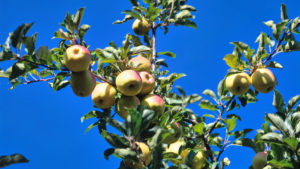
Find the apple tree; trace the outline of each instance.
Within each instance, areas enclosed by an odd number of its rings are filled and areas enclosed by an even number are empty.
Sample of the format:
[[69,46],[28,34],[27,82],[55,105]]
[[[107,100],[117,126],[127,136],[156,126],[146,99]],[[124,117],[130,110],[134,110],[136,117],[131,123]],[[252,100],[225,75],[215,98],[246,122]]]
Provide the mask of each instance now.
[[[281,64],[275,61],[275,56],[283,53],[300,51],[300,42],[296,41],[295,36],[300,33],[298,29],[300,25],[299,17],[292,19],[288,18],[286,6],[282,3],[281,10],[281,22],[277,23],[271,20],[263,23],[272,29],[272,36],[263,32],[255,39],[259,47],[255,49],[240,41],[231,42],[233,49],[232,53],[225,56],[224,61],[230,68],[224,78],[216,85],[216,89],[206,89],[200,94],[187,94],[182,87],[172,85],[176,80],[186,75],[182,73],[172,73],[167,70],[168,65],[161,56],[167,56],[175,58],[175,53],[168,51],[157,51],[157,31],[163,31],[166,35],[171,25],[198,28],[193,20],[196,9],[184,0],[128,0],[132,5],[132,9],[123,11],[125,15],[123,19],[115,21],[114,25],[133,21],[132,29],[136,34],[127,34],[121,46],[117,46],[114,42],[109,42],[107,47],[91,49],[84,39],[85,33],[89,30],[90,26],[81,22],[85,9],[81,8],[73,15],[67,13],[59,28],[54,34],[54,38],[60,39],[57,47],[50,49],[46,46],[36,47],[37,34],[31,35],[26,34],[34,23],[23,24],[10,33],[5,43],[1,45],[0,61],[13,63],[7,70],[0,69],[0,77],[7,78],[11,84],[13,89],[19,85],[41,82],[47,82],[54,91],[62,90],[69,84],[77,97],[91,97],[94,107],[81,118],[82,123],[87,119],[95,118],[95,122],[87,128],[86,132],[95,127],[99,129],[99,135],[111,145],[104,153],[106,160],[112,155],[121,159],[120,168],[167,168],[198,169],[203,168],[222,169],[231,164],[229,158],[222,156],[224,151],[231,146],[240,146],[249,147],[258,154],[253,159],[253,164],[249,164],[250,168],[258,169],[265,168],[300,168],[300,107],[298,103],[300,95],[296,95],[285,103],[281,94],[275,88],[278,82],[272,72],[272,68],[282,68]],[[237,121],[242,119],[239,115],[230,111],[240,109],[248,104],[258,102],[257,95],[274,92],[273,105],[277,111],[265,113],[265,122],[254,138],[247,137],[247,134],[254,131],[248,128],[241,130],[236,129]],[[26,158],[20,155],[0,156],[0,167],[20,162],[27,162]],[[203,109],[210,110],[209,114],[203,114],[189,109],[189,105],[197,103]],[[108,126],[115,128],[118,132],[109,131]],[[121,120],[115,119],[120,116]]]

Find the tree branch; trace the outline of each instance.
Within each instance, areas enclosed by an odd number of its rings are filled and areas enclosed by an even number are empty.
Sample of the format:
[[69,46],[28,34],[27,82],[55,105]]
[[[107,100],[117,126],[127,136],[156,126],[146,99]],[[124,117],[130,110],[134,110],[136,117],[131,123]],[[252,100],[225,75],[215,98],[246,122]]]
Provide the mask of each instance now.
[[28,84],[38,82],[44,82],[49,81],[54,79],[56,77],[50,77],[52,78],[42,79],[38,79],[30,81],[27,81],[23,84]]

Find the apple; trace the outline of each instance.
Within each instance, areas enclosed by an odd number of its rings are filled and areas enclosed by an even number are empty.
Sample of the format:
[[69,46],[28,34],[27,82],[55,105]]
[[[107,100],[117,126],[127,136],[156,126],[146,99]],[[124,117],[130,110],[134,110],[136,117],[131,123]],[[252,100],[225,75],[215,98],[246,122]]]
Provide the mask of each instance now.
[[154,89],[155,85],[155,77],[151,74],[149,72],[143,71],[141,72],[139,72],[139,74],[142,80],[142,89],[139,94],[143,95],[148,94]]
[[144,71],[149,72],[151,71],[151,64],[150,60],[145,57],[141,55],[138,55],[138,56],[131,58],[128,63],[130,68],[133,70],[134,70],[138,72]]
[[254,157],[252,161],[252,167],[255,169],[263,169],[267,163],[267,159],[268,153],[266,152],[258,152]]
[[74,45],[68,48],[67,49],[64,55],[64,62],[67,68],[72,71],[75,72],[79,72],[83,71],[88,70],[91,60],[91,56],[89,50],[84,47],[80,45]]
[[86,97],[90,95],[93,91],[96,85],[96,79],[94,75],[88,70],[81,72],[72,72],[70,79],[70,84],[73,91],[76,95],[82,97]]
[[[167,153],[172,153],[179,154],[180,149],[185,143],[183,139],[181,139],[183,138],[179,139],[175,142],[169,145],[166,150]],[[189,149],[185,149],[181,151],[180,155],[182,159],[180,160],[182,161],[175,161],[171,160],[172,163],[179,164],[183,164],[185,160],[186,157],[190,151]]]
[[230,75],[226,78],[225,83],[226,88],[234,95],[241,95],[247,92],[250,87],[251,81],[251,79],[247,73],[243,72],[239,73],[238,73]]
[[182,135],[182,131],[181,126],[178,122],[175,122],[171,124],[166,126],[168,130],[172,130],[173,128],[174,132],[166,137],[163,141],[164,143],[169,144],[176,142],[181,136]]
[[206,164],[207,158],[206,160],[205,153],[203,150],[199,150],[195,156],[194,157],[192,161],[191,168],[192,169],[200,169],[204,168],[204,167]]
[[117,103],[116,107],[116,111],[120,117],[123,117],[121,118],[126,119],[128,115],[128,111],[127,108],[134,108],[140,104],[140,99],[139,101],[138,97],[134,96],[127,96],[123,95],[119,100]]
[[145,35],[149,33],[151,27],[151,23],[150,25],[149,22],[144,18],[141,19],[143,20],[137,19],[135,20],[132,26],[133,31],[138,35]]
[[148,166],[150,163],[152,159],[152,154],[148,146],[149,145],[144,144],[146,143],[140,142],[136,142],[136,144],[140,149],[142,153],[141,154],[140,162],[134,164],[134,167],[137,168],[141,169],[145,167],[143,166]]
[[111,85],[107,83],[100,83],[96,84],[95,88],[92,93],[92,100],[95,106],[100,108],[105,109],[110,107],[114,105],[115,103],[115,96],[117,92],[115,88]]
[[147,106],[148,108],[153,110],[157,113],[161,115],[163,114],[165,109],[165,105],[163,100],[160,96],[153,94],[148,94],[150,95],[146,95],[142,102],[142,104]]
[[259,68],[253,73],[251,77],[252,81],[252,84],[254,88],[258,91],[262,93],[268,93],[272,91],[275,87],[276,83],[276,78],[272,72],[272,71],[266,68]]
[[142,89],[142,80],[140,76],[136,71],[132,70],[126,70],[122,72],[117,76],[116,81],[117,90],[118,90],[123,94],[127,96],[134,96],[138,94]]

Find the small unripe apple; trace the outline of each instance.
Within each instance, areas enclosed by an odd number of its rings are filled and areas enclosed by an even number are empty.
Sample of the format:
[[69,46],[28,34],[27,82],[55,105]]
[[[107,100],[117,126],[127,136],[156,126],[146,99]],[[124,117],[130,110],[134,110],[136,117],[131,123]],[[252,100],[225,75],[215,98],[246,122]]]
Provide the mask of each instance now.
[[138,55],[138,56],[131,58],[128,63],[132,70],[134,70],[138,72],[143,71],[150,72],[151,70],[151,64],[150,60],[146,58],[141,55]]
[[139,72],[139,74],[142,80],[142,89],[139,94],[143,95],[148,94],[154,89],[155,85],[155,77],[151,74],[149,72],[143,71],[141,72]]
[[159,96],[154,94],[150,94],[146,96],[145,97],[142,102],[142,104],[147,106],[147,107],[151,109],[160,115],[162,115],[163,114],[165,109],[165,105],[163,99]]
[[144,18],[141,19],[143,20],[137,19],[135,20],[132,26],[133,31],[138,35],[144,35],[148,34],[149,30],[150,32],[151,24]]
[[252,81],[252,84],[254,88],[258,91],[262,93],[268,93],[272,91],[275,87],[276,83],[276,79],[274,75],[271,70],[270,70],[266,68],[259,68],[253,73],[251,77]]
[[267,162],[267,158],[268,154],[267,152],[260,152],[256,154],[253,159],[252,163],[252,167],[255,169],[262,169],[266,166]]
[[244,72],[240,72],[242,73],[238,73],[230,75],[226,78],[225,83],[226,88],[234,95],[241,95],[247,92],[250,87],[251,81],[251,80],[248,74]]
[[84,47],[80,45],[74,45],[68,48],[67,49],[64,55],[64,62],[67,68],[73,72],[79,72],[83,71],[88,70],[91,60],[91,56],[89,50]]
[[177,122],[175,122],[171,124],[166,126],[168,130],[172,130],[173,128],[174,132],[174,133],[167,136],[163,141],[164,143],[169,144],[176,142],[181,136],[182,134],[182,130],[181,125]]
[[134,167],[140,169],[145,167],[142,166],[146,165],[144,166],[148,166],[150,163],[152,159],[152,154],[148,146],[149,145],[144,144],[146,143],[140,142],[136,142],[137,145],[140,149],[142,153],[141,158],[141,160],[137,163],[134,164]]
[[134,108],[140,104],[140,99],[139,101],[138,97],[134,96],[127,96],[123,95],[119,100],[117,103],[116,107],[116,111],[120,117],[123,117],[121,118],[126,119],[128,115],[128,110],[126,109],[130,108]]
[[74,93],[78,96],[82,97],[86,97],[90,95],[93,91],[95,87],[96,83],[96,80],[94,75],[88,70],[81,72],[72,72],[70,79],[70,84]]
[[111,85],[107,83],[100,83],[96,84],[95,88],[92,93],[92,100],[95,106],[100,108],[105,109],[110,107],[114,105],[115,103],[115,96],[117,92],[115,88]]
[[142,89],[142,80],[138,73],[136,71],[132,70],[125,70],[117,76],[116,81],[117,90],[118,90],[123,94],[127,96],[134,96],[138,94]]

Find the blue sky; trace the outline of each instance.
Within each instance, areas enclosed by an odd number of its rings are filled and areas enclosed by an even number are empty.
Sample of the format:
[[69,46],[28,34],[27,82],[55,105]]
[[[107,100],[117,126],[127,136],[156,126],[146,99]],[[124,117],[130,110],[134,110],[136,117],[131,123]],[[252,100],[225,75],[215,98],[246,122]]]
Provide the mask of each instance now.
[[[18,86],[15,90],[9,91],[10,85],[7,79],[0,79],[0,156],[15,153],[22,153],[29,159],[31,163],[10,166],[11,169],[23,169],[27,168],[34,169],[64,169],[68,168],[81,169],[118,168],[120,160],[112,156],[108,161],[103,158],[103,151],[110,147],[99,134],[96,128],[84,135],[84,132],[88,125],[96,121],[92,119],[83,123],[79,122],[81,116],[93,109],[90,97],[80,98],[75,96],[70,87],[54,93],[47,83],[39,83]],[[186,27],[171,27],[168,35],[163,35],[163,31],[158,32],[157,45],[159,51],[171,51],[177,54],[177,59],[166,58],[171,72],[185,73],[187,76],[177,81],[176,85],[181,85],[189,94],[199,93],[208,88],[216,90],[217,84],[224,76],[229,68],[222,59],[227,54],[232,52],[233,46],[228,42],[237,41],[242,41],[256,49],[255,39],[262,31],[271,34],[270,29],[261,23],[271,19],[280,22],[280,5],[283,1],[287,6],[289,18],[299,17],[300,0],[234,0],[192,1],[188,2],[198,9],[195,20],[198,25],[198,30]],[[1,0],[0,13],[1,18],[0,35],[0,44],[4,43],[9,33],[22,23],[36,22],[28,34],[38,32],[37,47],[48,45],[50,49],[58,45],[58,40],[52,39],[54,31],[58,30],[59,26],[67,11],[74,14],[79,7],[87,7],[82,22],[91,25],[91,29],[87,32],[85,41],[90,45],[92,49],[106,47],[111,40],[120,45],[126,33],[131,32],[131,22],[120,25],[111,24],[116,20],[124,17],[121,11],[132,8],[127,0],[98,1],[94,0],[61,0],[43,1],[29,0],[25,1],[19,0]],[[283,65],[284,70],[273,70],[280,84],[276,88],[281,92],[286,100],[297,94],[300,94],[300,81],[299,74],[300,52],[278,54],[275,60]],[[275,110],[272,106],[273,93],[258,95],[259,102],[240,109],[235,112],[242,117],[242,122],[238,122],[238,129],[249,128],[259,129],[263,121],[265,112],[274,112]],[[254,155],[253,151],[247,148],[235,147],[229,147],[223,155],[231,160],[231,165],[227,168],[232,169],[248,168]],[[190,107],[199,114],[205,113],[196,104]],[[7,64],[0,63],[0,68],[6,68]]]

